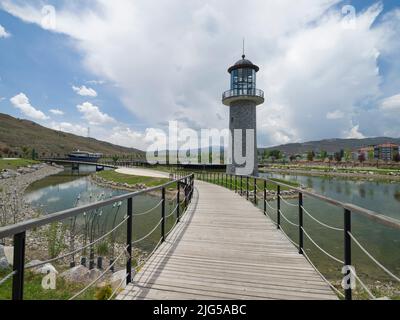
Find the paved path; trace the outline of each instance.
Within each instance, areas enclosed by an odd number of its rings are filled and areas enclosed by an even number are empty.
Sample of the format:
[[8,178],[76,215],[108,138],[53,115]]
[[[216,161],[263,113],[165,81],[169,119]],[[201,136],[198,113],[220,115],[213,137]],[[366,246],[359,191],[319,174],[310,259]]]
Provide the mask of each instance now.
[[250,299],[336,299],[336,296],[303,256],[299,255],[297,250],[261,211],[235,193],[221,187],[196,180],[196,189],[193,202],[183,220],[170,235],[166,243],[164,243],[136,276],[133,283],[119,295],[118,300],[140,300],[145,299],[168,300],[176,299],[180,300],[193,299],[211,300],[220,299],[224,300],[235,299],[245,300]]
[[169,174],[167,173],[149,169],[135,168],[120,168],[115,171],[118,173],[129,175],[158,178],[169,178]]

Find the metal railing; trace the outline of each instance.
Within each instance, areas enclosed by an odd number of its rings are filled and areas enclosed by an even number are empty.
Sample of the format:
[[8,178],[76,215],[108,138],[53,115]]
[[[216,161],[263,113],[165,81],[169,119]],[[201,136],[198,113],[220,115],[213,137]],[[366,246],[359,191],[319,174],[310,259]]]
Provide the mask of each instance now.
[[[14,225],[0,228],[0,239],[12,237],[14,246],[13,253],[13,271],[1,280],[0,278],[0,286],[12,278],[12,300],[23,300],[24,296],[24,276],[26,270],[31,269],[38,268],[52,262],[59,261],[63,259],[74,255],[86,249],[91,248],[96,244],[118,231],[124,226],[126,226],[126,243],[121,251],[116,258],[110,261],[110,265],[95,279],[88,284],[80,291],[70,298],[70,301],[80,296],[87,290],[95,285],[98,281],[106,276],[107,272],[112,271],[119,260],[126,256],[126,281],[121,281],[121,285],[113,292],[111,298],[115,296],[124,283],[128,284],[132,282],[133,269],[132,266],[132,254],[134,246],[148,238],[153,234],[161,227],[161,238],[153,251],[147,256],[147,260],[141,263],[144,264],[156,250],[166,239],[175,226],[180,222],[183,215],[186,211],[192,199],[194,190],[194,174],[183,176],[175,176],[175,179],[165,184],[159,186],[136,192],[130,193],[115,197],[110,199],[76,208],[71,209],[30,220]],[[62,255],[34,265],[26,266],[25,263],[26,238],[27,232],[38,228],[69,219],[76,218],[78,215],[119,203],[126,200],[127,202],[127,212],[121,223],[115,226],[108,232],[87,244],[77,249]],[[134,241],[133,238],[133,230],[134,218],[138,216],[142,216],[153,212],[160,207],[161,215],[160,219],[152,230],[144,236]],[[161,190],[161,201],[154,207],[141,213],[134,213],[134,199],[139,196],[156,192]],[[176,195],[172,200],[168,200],[166,196],[166,189],[177,183]],[[176,222],[168,233],[166,233],[166,220],[173,215],[176,215]],[[167,215],[166,206],[167,201],[177,202],[172,212]],[[180,199],[182,190],[184,194],[184,199]],[[91,254],[90,260],[95,259]]]
[[[339,296],[347,300],[353,300],[352,289],[352,278],[360,283],[362,287],[372,299],[377,299],[365,283],[357,276],[352,265],[352,245],[353,243],[377,266],[395,281],[400,282],[400,276],[397,276],[376,259],[359,241],[352,232],[352,214],[359,214],[367,218],[384,226],[400,231],[400,221],[398,220],[352,204],[345,203],[296,187],[284,183],[261,177],[229,175],[224,173],[216,173],[204,172],[200,173],[195,173],[195,178],[207,182],[220,185],[229,189],[251,201],[256,205],[262,200],[264,215],[270,217],[272,221],[277,227],[288,239],[309,262],[316,271]],[[304,242],[306,237],[313,245],[326,256],[345,267],[344,279],[348,279],[345,285],[344,294],[340,291],[322,275],[305,251]],[[304,227],[304,215],[306,215],[321,226],[330,230],[342,233],[344,238],[343,259],[339,259],[321,247],[310,235]],[[343,211],[343,228],[329,225],[314,217],[304,206],[304,196],[307,196],[342,209]],[[298,243],[290,238],[283,228],[282,220],[284,220],[290,225],[298,230]],[[282,209],[282,204],[292,207],[298,208],[298,221],[292,221],[285,214]],[[274,196],[276,203],[276,208],[273,207],[267,197],[267,182],[276,186],[276,192]],[[292,191],[298,195],[296,204],[288,202],[282,195],[282,188]],[[270,213],[271,210],[276,216],[276,223]],[[258,192],[262,192],[262,199],[258,196]],[[259,183],[263,184],[260,191]],[[250,184],[250,180],[253,180],[253,185]]]
[[257,89],[231,89],[233,90],[229,90],[223,93],[223,100],[234,97],[247,96],[252,96],[259,97],[264,99],[264,97],[265,95],[263,90]]

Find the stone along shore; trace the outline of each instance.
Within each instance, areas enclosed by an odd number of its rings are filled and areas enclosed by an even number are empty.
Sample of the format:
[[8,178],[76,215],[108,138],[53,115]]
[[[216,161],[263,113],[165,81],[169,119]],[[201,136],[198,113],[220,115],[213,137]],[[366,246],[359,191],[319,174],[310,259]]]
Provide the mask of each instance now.
[[34,217],[38,214],[24,201],[24,194],[29,185],[46,177],[59,173],[63,171],[63,167],[55,165],[39,164],[17,169],[19,170],[5,170],[0,173],[0,226],[14,224]]

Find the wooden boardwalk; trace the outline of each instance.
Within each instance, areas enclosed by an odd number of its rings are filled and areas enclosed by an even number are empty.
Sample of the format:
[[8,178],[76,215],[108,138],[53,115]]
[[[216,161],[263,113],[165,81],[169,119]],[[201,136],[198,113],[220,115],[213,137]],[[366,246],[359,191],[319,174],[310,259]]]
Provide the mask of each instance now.
[[132,283],[117,298],[121,300],[140,300],[147,299],[154,300],[228,300],[232,299],[245,300],[295,299],[308,300],[337,299],[337,297],[304,257],[298,254],[297,250],[262,212],[238,195],[222,187],[202,182],[196,181],[196,189],[193,201],[186,216],[137,275]]

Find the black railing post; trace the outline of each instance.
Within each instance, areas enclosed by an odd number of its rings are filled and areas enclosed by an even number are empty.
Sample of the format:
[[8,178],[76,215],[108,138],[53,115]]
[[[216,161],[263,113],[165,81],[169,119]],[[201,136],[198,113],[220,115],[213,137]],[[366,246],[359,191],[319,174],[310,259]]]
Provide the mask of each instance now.
[[247,175],[246,180],[246,189],[247,187],[246,193],[246,197],[248,201],[249,199],[249,191],[250,193],[249,188],[249,178]]
[[235,185],[235,193],[237,193],[237,175],[235,175],[234,179],[235,183],[234,181]]
[[303,254],[304,243],[303,224],[304,224],[303,221],[303,194],[301,193],[299,193],[299,254]]
[[126,266],[127,276],[126,282],[128,286],[132,281],[132,241],[133,221],[133,202],[132,198],[129,198],[127,204],[127,217],[128,215],[127,224],[127,251],[128,257]]
[[179,224],[180,221],[180,181],[177,181],[177,220]]
[[242,197],[243,193],[243,176],[240,176],[240,194]]
[[264,215],[267,215],[267,182],[268,181],[264,180]]
[[14,235],[13,270],[15,273],[13,277],[12,292],[12,296],[13,300],[23,300],[24,284],[24,279],[25,257],[25,248],[26,234],[27,233],[24,232]]
[[164,186],[162,189],[162,205],[161,209],[162,217],[161,234],[162,238],[162,242],[165,242],[165,232],[166,218],[165,220],[166,214],[166,191]]
[[257,205],[257,180],[258,179],[254,178],[254,204]]
[[352,256],[351,251],[351,239],[350,235],[351,231],[351,211],[347,209],[345,209],[344,214],[344,262],[346,270],[346,274],[343,276],[347,277],[347,282],[344,284],[348,286],[345,289],[345,299],[348,300],[352,300],[352,287],[351,289],[353,276],[351,273]]
[[188,180],[189,179],[185,178],[185,193],[184,191],[185,197],[185,211],[188,205],[188,199],[189,191],[188,186],[189,188]]
[[277,226],[279,230],[280,228],[281,218],[280,214],[281,208],[281,197],[280,199],[281,192],[281,188],[278,184],[277,189]]

